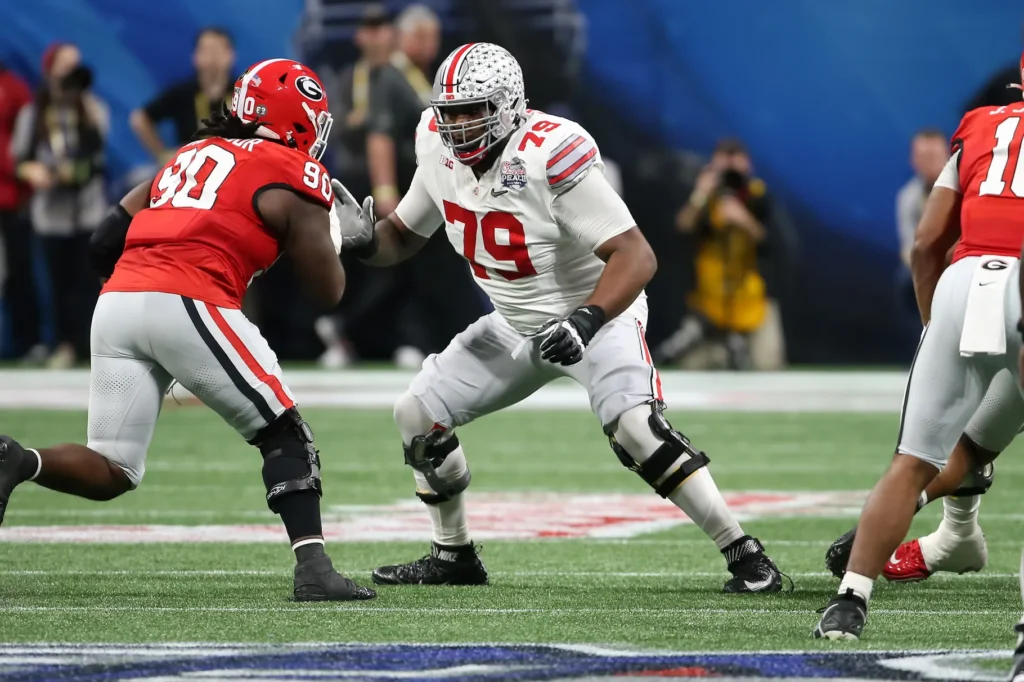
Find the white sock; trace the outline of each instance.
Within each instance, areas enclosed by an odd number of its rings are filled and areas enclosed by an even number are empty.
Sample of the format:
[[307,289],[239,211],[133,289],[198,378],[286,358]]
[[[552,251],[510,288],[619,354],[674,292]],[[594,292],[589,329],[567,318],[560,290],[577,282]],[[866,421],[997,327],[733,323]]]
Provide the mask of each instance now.
[[943,519],[939,528],[940,533],[961,537],[967,537],[977,531],[977,521],[980,504],[980,495],[971,495],[960,497],[944,497],[943,502]]
[[683,482],[668,498],[714,541],[720,551],[744,535],[742,528],[736,521],[721,495],[707,467],[702,467]]
[[[446,502],[426,505],[432,524],[433,541],[438,544],[449,546],[458,546],[470,544],[470,539],[466,516],[464,493],[459,493]],[[460,445],[447,456],[437,472],[442,479],[454,478],[464,473],[467,466],[465,456]],[[418,490],[434,492],[428,484],[424,475],[419,472],[414,472]]]
[[27,451],[35,454],[37,460],[37,464],[35,472],[32,476],[26,480],[33,481],[37,478],[41,471],[42,465],[41,456],[38,450],[30,448],[26,448]]
[[870,599],[873,586],[873,580],[862,575],[847,571],[842,579],[839,587],[838,594],[845,594],[848,589],[852,589],[854,593],[862,598],[867,603]]
[[929,500],[928,496],[926,491],[922,491],[919,497],[917,505],[917,509],[918,511],[928,504]]

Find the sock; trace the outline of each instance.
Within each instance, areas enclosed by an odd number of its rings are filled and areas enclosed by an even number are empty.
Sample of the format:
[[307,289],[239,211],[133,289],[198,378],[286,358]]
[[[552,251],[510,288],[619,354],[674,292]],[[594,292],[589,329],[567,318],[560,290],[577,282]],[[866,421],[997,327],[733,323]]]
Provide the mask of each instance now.
[[431,556],[443,561],[450,562],[455,562],[464,561],[468,558],[475,558],[475,553],[469,544],[462,546],[447,546],[434,542],[431,548]]
[[921,509],[928,504],[929,500],[928,496],[926,491],[922,491],[917,502],[915,513]]
[[729,565],[749,555],[760,553],[762,549],[758,542],[749,535],[744,535],[721,551]]
[[24,448],[25,452],[34,455],[27,457],[22,460],[19,472],[23,481],[30,481],[35,479],[40,473],[42,466],[41,456],[38,450],[30,448]]
[[312,489],[281,496],[275,503],[275,512],[280,515],[292,543],[295,543],[298,538],[322,537],[323,533],[319,505],[319,497]]
[[943,501],[943,519],[939,528],[940,533],[961,537],[966,537],[977,531],[977,519],[980,506],[980,495],[971,495],[960,497],[946,497]]
[[852,589],[855,594],[863,599],[867,603],[870,599],[873,586],[873,580],[862,575],[847,571],[842,579],[839,587],[838,594],[845,594],[848,589]]
[[302,562],[316,557],[325,555],[325,546],[323,538],[310,538],[293,544],[292,548],[295,554],[297,562]]
[[687,478],[668,498],[714,541],[719,550],[723,550],[730,545],[744,536],[743,531],[731,513],[707,468],[703,467]]

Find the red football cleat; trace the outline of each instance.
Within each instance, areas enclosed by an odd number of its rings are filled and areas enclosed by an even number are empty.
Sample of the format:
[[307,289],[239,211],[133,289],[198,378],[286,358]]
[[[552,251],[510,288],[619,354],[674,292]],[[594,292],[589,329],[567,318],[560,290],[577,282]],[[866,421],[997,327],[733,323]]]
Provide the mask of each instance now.
[[926,580],[931,574],[927,566],[918,540],[916,539],[899,546],[883,568],[883,575],[889,582],[913,582]]

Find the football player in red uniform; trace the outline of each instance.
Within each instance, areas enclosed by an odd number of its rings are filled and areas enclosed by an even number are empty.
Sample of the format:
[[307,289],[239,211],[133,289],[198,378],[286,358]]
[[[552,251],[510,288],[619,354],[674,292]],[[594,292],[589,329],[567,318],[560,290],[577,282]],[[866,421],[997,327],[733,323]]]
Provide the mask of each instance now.
[[107,279],[92,320],[88,445],[66,444],[32,450],[5,436],[0,437],[0,522],[14,487],[26,481],[93,500],[109,500],[137,487],[143,477],[146,454],[166,391],[175,380],[209,406],[262,453],[267,504],[282,518],[295,552],[294,599],[301,601],[370,599],[376,594],[337,573],[324,549],[319,503],[321,494],[320,465],[311,430],[297,410],[293,396],[283,382],[275,353],[240,309],[248,284],[284,253],[291,259],[311,294],[328,306],[338,303],[346,282],[338,255],[341,245],[329,175],[320,162],[332,126],[326,96],[317,75],[299,62],[273,58],[253,65],[237,80],[229,115],[217,114],[156,176],[124,197],[92,239],[90,254],[97,271]]
[[[858,639],[864,627],[873,583],[908,531],[920,494],[946,463],[969,422],[982,410],[994,431],[1016,433],[1024,419],[1024,404],[1012,378],[1017,370],[1016,345],[1020,343],[1015,327],[1019,316],[1019,296],[1014,290],[1024,232],[1024,160],[1022,153],[1024,102],[1017,106],[983,107],[966,113],[952,140],[952,157],[932,189],[916,235],[912,258],[912,270],[918,303],[925,326],[907,384],[896,455],[864,506],[846,572],[837,594],[824,609],[813,636],[834,639]],[[945,268],[945,255],[959,238],[950,266]],[[1008,388],[993,399],[993,389],[1004,383]],[[1020,70],[1024,81],[1024,57]]]

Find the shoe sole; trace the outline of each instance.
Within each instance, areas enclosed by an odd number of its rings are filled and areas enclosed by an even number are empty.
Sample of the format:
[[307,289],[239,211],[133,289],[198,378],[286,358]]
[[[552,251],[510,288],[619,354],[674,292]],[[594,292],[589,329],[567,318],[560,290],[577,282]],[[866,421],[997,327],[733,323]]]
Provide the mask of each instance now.
[[821,631],[815,633],[815,638],[822,639],[826,639],[832,641],[859,641],[859,636],[852,633],[839,631],[835,631],[819,632]]

